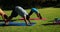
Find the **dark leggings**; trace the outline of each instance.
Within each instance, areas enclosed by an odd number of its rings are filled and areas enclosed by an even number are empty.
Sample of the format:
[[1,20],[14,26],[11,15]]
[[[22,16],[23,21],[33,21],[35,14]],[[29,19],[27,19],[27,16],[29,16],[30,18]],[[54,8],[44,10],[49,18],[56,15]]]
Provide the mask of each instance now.
[[14,17],[18,16],[18,14],[15,10],[14,8],[11,14],[12,17]]
[[31,16],[33,13],[33,11],[29,11],[31,12],[27,15]]

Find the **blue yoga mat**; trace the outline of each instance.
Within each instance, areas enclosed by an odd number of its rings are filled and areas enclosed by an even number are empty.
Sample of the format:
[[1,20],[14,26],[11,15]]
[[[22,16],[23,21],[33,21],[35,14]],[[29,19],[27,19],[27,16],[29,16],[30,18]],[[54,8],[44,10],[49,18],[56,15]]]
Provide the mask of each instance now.
[[[26,26],[26,23],[24,22],[9,22],[8,26]],[[4,24],[6,23],[0,23],[0,26],[6,26]],[[28,24],[31,26],[33,26],[35,23],[30,24],[32,25]]]

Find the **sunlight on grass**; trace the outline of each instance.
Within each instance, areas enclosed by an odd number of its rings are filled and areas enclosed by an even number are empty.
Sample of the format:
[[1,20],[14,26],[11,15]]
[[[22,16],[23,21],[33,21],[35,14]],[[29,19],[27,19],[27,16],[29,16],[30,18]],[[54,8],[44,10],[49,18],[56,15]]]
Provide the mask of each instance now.
[[[51,23],[48,21],[50,21],[57,17],[58,18],[60,18],[60,8],[53,8],[52,7],[48,8],[38,9],[38,10],[41,14],[43,18],[47,18],[47,20],[43,21],[45,20],[31,20],[31,22],[35,22],[36,24],[33,26],[0,26],[0,32],[60,32],[60,25],[44,25],[42,24]],[[22,18],[18,15],[17,17],[12,19],[13,21],[15,18],[17,22],[25,22],[22,20],[18,20],[16,19]],[[5,11],[8,16],[10,15],[12,11]],[[32,18],[36,18],[37,17],[34,12],[32,16],[30,17]],[[28,14],[30,11],[30,9],[27,9]],[[2,19],[1,16],[0,19]]]

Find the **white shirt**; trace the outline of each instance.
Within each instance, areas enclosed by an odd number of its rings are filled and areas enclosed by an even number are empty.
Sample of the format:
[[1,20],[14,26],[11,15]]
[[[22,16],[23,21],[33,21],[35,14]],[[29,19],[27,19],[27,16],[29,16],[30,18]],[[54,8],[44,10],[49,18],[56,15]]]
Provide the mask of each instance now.
[[15,10],[19,15],[23,17],[27,15],[29,14],[25,11],[27,10],[25,10],[21,7],[20,6],[16,6],[15,9]]

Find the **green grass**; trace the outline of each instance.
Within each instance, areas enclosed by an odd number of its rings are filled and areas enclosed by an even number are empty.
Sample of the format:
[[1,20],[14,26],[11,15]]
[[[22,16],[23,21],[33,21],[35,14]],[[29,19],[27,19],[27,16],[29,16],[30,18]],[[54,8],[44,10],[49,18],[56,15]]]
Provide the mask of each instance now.
[[[51,23],[53,21],[50,21],[57,17],[58,18],[60,18],[60,8],[53,8],[51,7],[49,8],[38,9],[41,14],[43,18],[47,18],[47,20],[43,21],[45,20],[31,20],[31,22],[35,22],[37,23],[33,26],[0,26],[0,32],[60,32],[60,25],[43,25],[41,24]],[[22,18],[18,15],[17,17],[12,19],[13,21],[15,18],[18,23],[19,22],[25,22],[22,20],[18,20],[16,19]],[[11,11],[5,11],[8,16],[11,14]],[[34,14],[30,17],[32,18],[36,18],[37,16],[33,13]],[[26,9],[29,14],[30,10],[31,9]],[[2,21],[1,15],[0,18]]]

